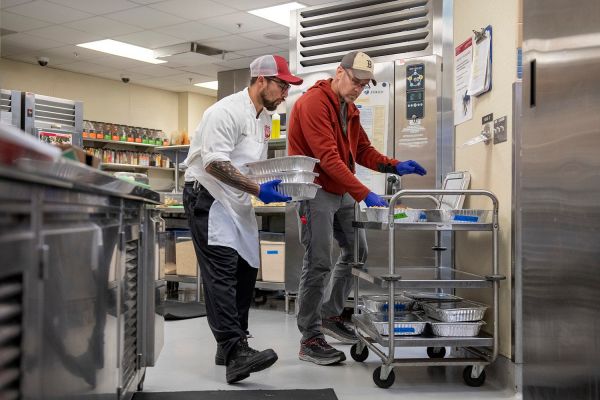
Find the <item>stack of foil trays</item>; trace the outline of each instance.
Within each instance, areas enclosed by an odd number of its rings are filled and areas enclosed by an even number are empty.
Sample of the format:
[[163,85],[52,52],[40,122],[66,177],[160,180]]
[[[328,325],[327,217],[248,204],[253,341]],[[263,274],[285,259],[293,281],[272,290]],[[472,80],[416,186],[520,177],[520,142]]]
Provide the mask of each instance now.
[[422,308],[430,319],[429,322],[431,326],[433,334],[437,336],[468,337],[477,336],[482,325],[486,324],[482,320],[484,316],[487,306],[483,304],[465,300],[457,300],[453,301],[425,301],[420,303]]
[[261,161],[245,164],[248,169],[249,173],[248,177],[258,184],[261,184],[276,179],[281,180],[277,187],[277,191],[284,195],[290,196],[293,201],[306,200],[314,198],[318,189],[320,186],[313,183],[318,174],[313,172],[315,165],[319,160],[310,157],[302,156],[287,156],[285,157],[273,158]]

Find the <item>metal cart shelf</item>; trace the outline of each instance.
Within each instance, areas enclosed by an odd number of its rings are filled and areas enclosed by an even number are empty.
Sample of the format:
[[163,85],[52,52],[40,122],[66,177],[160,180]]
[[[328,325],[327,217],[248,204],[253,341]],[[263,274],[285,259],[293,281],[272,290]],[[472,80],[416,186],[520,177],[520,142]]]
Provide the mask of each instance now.
[[[351,347],[351,356],[356,361],[362,362],[367,358],[370,349],[382,359],[382,365],[376,368],[373,374],[373,380],[380,388],[389,388],[395,380],[393,368],[401,366],[426,366],[443,365],[466,366],[463,372],[463,377],[468,386],[481,386],[485,380],[485,367],[495,361],[498,353],[498,297],[499,281],[506,278],[498,274],[498,200],[492,192],[481,190],[402,190],[391,196],[387,223],[360,221],[360,213],[357,207],[354,225],[357,237],[359,229],[374,229],[388,231],[388,267],[369,267],[362,265],[355,258],[355,266],[352,270],[355,280],[354,301],[355,310],[359,311],[359,281],[364,280],[387,289],[391,305],[397,289],[420,288],[447,289],[462,288],[491,288],[493,292],[493,331],[491,335],[483,332],[474,337],[439,337],[427,332],[418,336],[383,336],[375,328],[366,314],[355,314],[352,318],[359,341]],[[492,223],[448,223],[430,222],[394,223],[394,211],[396,205],[402,197],[429,197],[442,195],[484,196],[489,198],[493,204]],[[491,275],[482,276],[461,271],[457,268],[441,266],[440,252],[446,250],[441,245],[441,231],[489,231],[492,235],[492,248]],[[436,231],[434,246],[436,265],[431,267],[407,267],[395,268],[395,237],[393,233],[397,230],[427,230]],[[428,358],[413,358],[405,359],[395,358],[395,347],[427,347]],[[445,358],[445,346],[461,348],[466,350],[469,357],[463,358]],[[388,332],[394,332],[394,307],[388,307]],[[355,255],[359,254],[356,248]],[[380,349],[376,344],[384,348]]]

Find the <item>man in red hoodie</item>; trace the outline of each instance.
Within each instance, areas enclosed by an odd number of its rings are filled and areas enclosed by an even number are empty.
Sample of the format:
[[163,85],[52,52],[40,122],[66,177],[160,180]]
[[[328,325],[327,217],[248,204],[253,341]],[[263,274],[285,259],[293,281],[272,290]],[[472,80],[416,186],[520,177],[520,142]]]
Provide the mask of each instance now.
[[[354,331],[346,326],[340,316],[352,287],[351,264],[354,260],[354,231],[352,227],[355,202],[364,201],[368,207],[377,206],[387,206],[387,202],[364,185],[355,176],[355,163],[382,173],[426,175],[426,170],[413,160],[402,162],[385,156],[374,148],[360,123],[358,110],[354,103],[369,82],[376,84],[373,74],[374,63],[368,55],[362,52],[353,51],[344,56],[332,79],[318,81],[294,103],[288,125],[288,155],[305,155],[321,160],[316,169],[319,174],[315,181],[321,186],[314,199],[300,202],[299,213],[307,219],[302,229],[302,241],[305,248],[299,291],[299,308],[297,323],[302,336],[299,359],[322,365],[333,364],[345,360],[345,354],[330,346],[324,339],[324,333],[347,344],[357,341]],[[341,252],[327,285],[325,280],[332,268],[331,259],[332,237],[338,242]],[[367,254],[365,234],[360,236],[359,251],[359,260],[364,263]]]

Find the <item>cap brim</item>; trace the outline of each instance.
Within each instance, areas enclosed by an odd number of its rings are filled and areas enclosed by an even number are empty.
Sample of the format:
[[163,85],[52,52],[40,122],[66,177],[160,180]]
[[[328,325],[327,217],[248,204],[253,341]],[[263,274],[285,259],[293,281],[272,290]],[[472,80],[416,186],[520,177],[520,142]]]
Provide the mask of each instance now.
[[378,85],[372,73],[368,71],[356,69],[352,68],[352,70],[354,77],[361,80],[370,79],[374,85]]
[[303,83],[303,79],[293,75],[289,74],[290,75],[284,74],[277,74],[276,77],[292,85],[299,85]]

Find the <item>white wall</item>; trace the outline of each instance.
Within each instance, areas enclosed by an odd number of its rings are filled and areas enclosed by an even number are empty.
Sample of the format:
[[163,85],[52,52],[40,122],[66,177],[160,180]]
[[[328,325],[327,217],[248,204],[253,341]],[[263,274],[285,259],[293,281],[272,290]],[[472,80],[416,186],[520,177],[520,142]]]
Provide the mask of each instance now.
[[[516,47],[518,27],[519,0],[496,1],[490,0],[461,0],[454,2],[454,46],[459,45],[471,35],[473,30],[477,30],[490,24],[493,29],[493,87],[491,91],[474,99],[473,119],[456,127],[455,132],[455,162],[456,170],[467,170],[471,172],[471,189],[486,189],[492,191],[499,199],[500,246],[499,251],[500,273],[506,276],[508,280],[501,282],[500,299],[500,352],[507,357],[511,357],[511,231],[512,161],[512,85],[516,78]],[[456,234],[456,264],[463,270],[484,274],[490,273],[491,260],[490,233],[471,233]],[[495,145],[478,144],[470,147],[463,148],[459,146],[481,132],[481,120],[483,116],[492,112],[496,118],[506,115],[508,119],[507,130],[508,141]],[[478,208],[491,209],[491,202],[483,198],[475,198],[465,204],[465,208]],[[492,305],[491,291],[475,292],[475,298]],[[474,290],[463,291],[459,294],[473,298]],[[488,320],[492,314],[490,309],[487,314]]]

